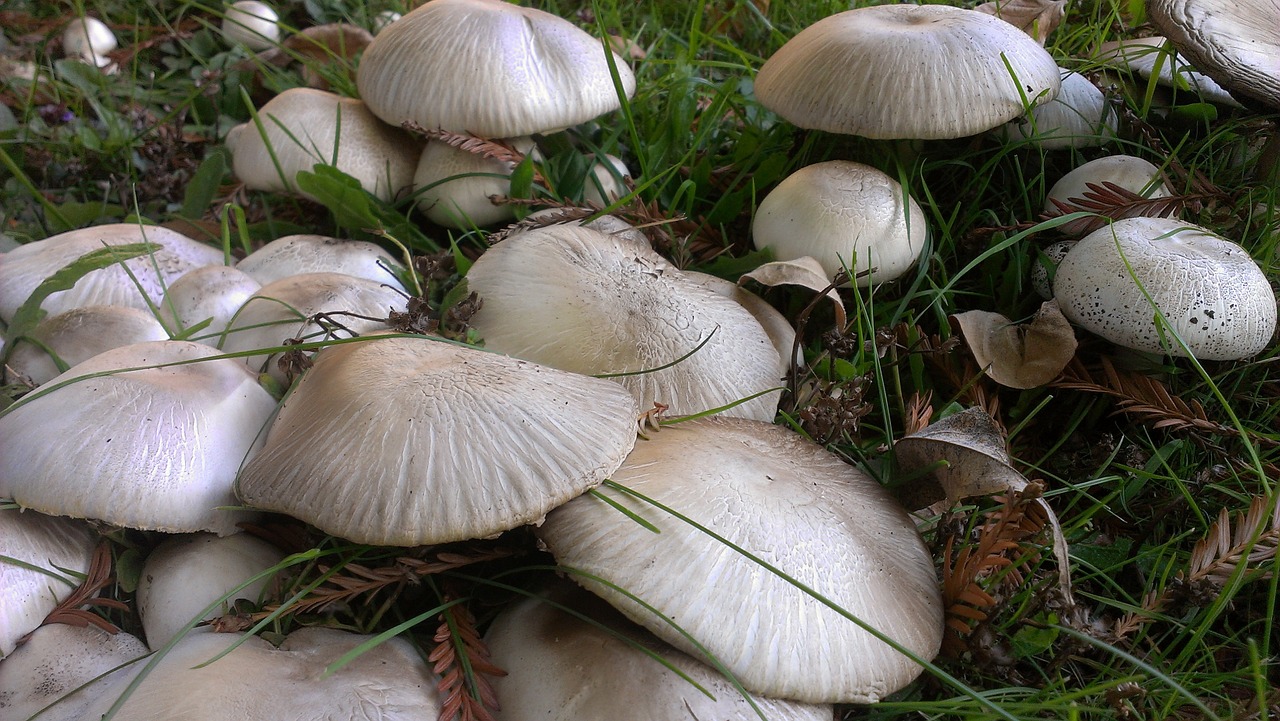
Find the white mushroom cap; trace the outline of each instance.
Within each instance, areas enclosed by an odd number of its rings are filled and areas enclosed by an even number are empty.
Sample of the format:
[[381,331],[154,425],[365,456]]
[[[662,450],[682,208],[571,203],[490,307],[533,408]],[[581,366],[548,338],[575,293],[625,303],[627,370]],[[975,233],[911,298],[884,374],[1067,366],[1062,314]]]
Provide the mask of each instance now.
[[417,144],[406,132],[379,122],[362,101],[311,88],[291,88],[271,99],[258,112],[262,130],[252,121],[237,126],[227,135],[227,146],[231,153],[233,173],[250,188],[271,191],[294,191],[308,198],[315,199],[296,187],[296,174],[303,171],[310,172],[316,164],[333,166],[357,180],[365,190],[384,200],[391,200],[403,189],[411,185],[417,154]]
[[1055,275],[1057,266],[1077,241],[1073,240],[1065,240],[1056,242],[1042,249],[1044,258],[1037,257],[1033,263],[1030,280],[1032,287],[1038,295],[1045,299],[1053,299],[1053,293],[1049,269],[1053,269]]
[[[360,94],[376,115],[396,127],[409,120],[425,128],[465,132],[491,138],[509,138],[564,129],[618,108],[620,104],[602,43],[568,21],[545,12],[497,0],[431,0],[384,29],[364,53],[356,78]],[[628,97],[635,91],[635,78],[626,63],[614,54],[613,60],[619,83]]]
[[601,206],[607,205],[628,192],[627,188],[623,180],[630,177],[630,171],[623,160],[615,156],[606,154],[598,161],[593,163],[584,185],[583,192],[583,199]]
[[550,509],[602,482],[622,461],[634,441],[637,410],[628,392],[612,381],[589,378],[423,337],[370,338],[324,349],[284,403],[269,432],[266,447],[243,470],[236,489],[246,504],[289,514],[330,533],[360,543],[408,546],[481,538],[540,520]]
[[[510,177],[515,168],[511,164],[465,151],[443,142],[428,142],[419,159],[413,181],[419,205],[430,220],[443,226],[458,229],[470,229],[472,225],[485,226],[515,218],[515,206],[494,204],[489,197],[493,195],[510,195]],[[536,152],[533,139],[527,136],[505,141],[523,153]]]
[[[213,602],[224,598],[224,608],[200,619],[205,620],[223,614],[236,599],[258,600],[270,579],[264,577],[233,594],[231,591],[258,574],[280,562],[285,555],[267,542],[244,533],[221,537],[210,534],[197,534],[167,539],[147,557],[137,590],[136,601],[149,646],[158,649],[166,644]],[[199,626],[189,632],[209,632],[209,627]]]
[[[74,366],[5,410],[0,422],[0,496],[45,513],[95,519],[130,528],[175,532],[212,531],[226,536],[246,514],[217,509],[236,504],[231,488],[238,467],[260,442],[260,434],[276,403],[237,360],[209,358],[218,352],[204,345],[182,341],[159,341],[115,348]],[[191,361],[166,367],[150,366]]]
[[[91,272],[79,280],[73,288],[50,295],[40,307],[51,315],[85,305],[121,305],[147,309],[147,298],[153,304],[160,304],[166,286],[188,271],[205,265],[220,264],[223,258],[222,251],[161,227],[130,224],[109,224],[71,231],[23,245],[0,256],[0,320],[8,321],[42,281],[81,256],[104,247],[147,242],[160,246],[156,252]],[[136,279],[137,285],[123,267],[128,268]]]
[[833,277],[844,267],[849,269],[856,285],[863,287],[896,279],[904,274],[915,262],[924,248],[929,229],[923,211],[896,181],[877,169],[855,162],[837,160],[810,165],[790,175],[768,194],[760,204],[753,222],[753,243],[759,249],[770,249],[778,260],[791,260],[810,255],[820,262],[829,277]]
[[1176,89],[1188,87],[1207,101],[1239,107],[1240,105],[1225,88],[1187,63],[1170,47],[1166,38],[1158,36],[1112,41],[1100,44],[1095,53],[1096,58],[1126,67],[1144,78],[1148,78],[1159,69],[1156,81],[1159,85]]
[[73,20],[64,30],[62,37],[63,50],[66,56],[76,58],[101,68],[109,65],[112,61],[105,55],[118,47],[118,41],[114,33],[107,25],[97,18],[87,16]]
[[220,265],[210,265],[190,271],[179,278],[168,287],[160,311],[176,330],[187,330],[207,320],[208,324],[188,339],[215,346],[236,312],[262,286],[259,281],[235,267]]
[[36,385],[44,383],[61,373],[54,356],[69,367],[113,348],[140,342],[167,340],[170,335],[151,312],[124,306],[85,306],[45,318],[31,331],[30,340],[20,340],[14,345],[4,374],[9,383],[20,377]]
[[759,296],[733,282],[711,275],[695,271],[685,271],[686,276],[700,285],[722,296],[733,299],[750,312],[769,336],[782,363],[779,376],[785,376],[792,366],[788,360],[795,354],[794,363],[803,364],[803,347],[797,347],[795,343],[795,329],[783,314]]
[[[672,414],[691,414],[719,407],[779,386],[783,364],[769,336],[746,308],[687,277],[644,243],[624,234],[607,234],[576,224],[560,224],[514,234],[482,255],[468,272],[468,287],[484,301],[470,322],[484,337],[487,348],[581,374],[634,373],[617,379],[633,393],[642,408],[651,408],[655,401],[668,405]],[[730,415],[773,420],[780,392],[771,392],[725,411]]]
[[1233,0],[1229,3],[1221,0],[1151,0],[1147,6],[1149,18],[1198,68],[1231,90],[1257,99],[1272,107],[1280,108],[1280,5],[1273,0]]
[[0,717],[19,721],[35,717],[40,721],[83,721],[85,709],[96,696],[98,684],[76,691],[82,686],[121,666],[126,665],[99,683],[105,684],[116,678],[129,677],[138,670],[139,664],[125,665],[151,653],[142,642],[128,633],[110,633],[94,625],[76,626],[54,623],[37,628],[29,639],[0,664]]
[[1117,221],[1084,237],[1060,262],[1054,281],[1054,295],[1068,320],[1121,346],[1148,352],[1186,356],[1180,345],[1157,327],[1151,302],[1168,319],[1168,330],[1181,337],[1193,357],[1211,360],[1231,360],[1249,357],[1261,352],[1271,340],[1277,321],[1276,297],[1264,273],[1243,248],[1200,227],[1169,218],[1132,218]]
[[1024,117],[1013,120],[996,130],[1004,136],[1031,141],[1034,145],[1047,150],[1089,147],[1102,145],[1116,138],[1118,119],[1101,90],[1082,74],[1060,68],[1062,82],[1061,91],[1053,100],[1036,106],[1030,111],[1033,121]]
[[225,40],[232,45],[241,44],[254,51],[265,50],[274,46],[280,38],[279,17],[275,10],[268,4],[254,0],[240,0],[231,4],[224,13],[221,25],[221,31]]
[[[624,619],[604,602],[574,587],[559,587],[546,598],[528,598],[501,611],[485,636],[491,660],[508,674],[492,680],[500,704],[499,721],[578,721],[586,719],[753,719],[757,715],[740,691],[716,671],[661,642]],[[827,704],[807,704],[752,695],[752,700],[770,721],[832,721],[833,709]],[[555,606],[551,602],[587,616],[587,621]],[[642,649],[658,654],[660,662]],[[696,687],[695,683],[710,693],[712,698]]]
[[236,268],[251,276],[259,283],[265,285],[289,276],[318,272],[338,273],[357,277],[403,289],[395,273],[403,269],[401,263],[380,247],[370,242],[341,239],[318,235],[305,234],[281,237],[262,246],[237,263]]
[[1088,184],[1102,185],[1109,182],[1142,196],[1150,198],[1169,197],[1171,193],[1164,181],[1160,168],[1142,158],[1126,155],[1112,155],[1086,162],[1060,178],[1048,191],[1044,206],[1045,212],[1058,212],[1053,199],[1066,203],[1072,198],[1081,198],[1089,191]]
[[950,6],[901,4],[865,7],[828,16],[802,31],[780,48],[761,68],[753,86],[760,103],[799,127],[880,139],[935,139],[965,137],[988,130],[1025,113],[1026,104],[1049,101],[1058,93],[1060,82],[1056,62],[1036,41],[1012,25],[985,13]]
[[[612,479],[685,515],[780,569],[922,658],[931,659],[939,648],[943,627],[942,601],[931,558],[909,517],[874,479],[796,434],[771,424],[732,418],[704,418],[665,428],[637,445]],[[586,573],[572,578],[681,651],[696,655],[696,648],[665,621],[617,590],[624,588],[687,631],[754,693],[811,702],[873,702],[904,686],[918,675],[922,667],[798,588],[701,531],[633,497],[607,487],[598,491],[658,527],[656,534],[593,495],[585,495],[551,512],[537,533],[562,565]]]
[[[96,537],[85,523],[17,509],[2,509],[0,513],[0,557],[0,586],[0,657],[6,657],[13,651],[19,639],[39,626],[45,617],[79,585],[79,580],[69,574],[84,574],[88,571]],[[8,557],[42,570],[26,568],[6,560]],[[12,455],[11,446],[5,445],[5,456]],[[0,663],[0,669],[6,668],[7,663]]]

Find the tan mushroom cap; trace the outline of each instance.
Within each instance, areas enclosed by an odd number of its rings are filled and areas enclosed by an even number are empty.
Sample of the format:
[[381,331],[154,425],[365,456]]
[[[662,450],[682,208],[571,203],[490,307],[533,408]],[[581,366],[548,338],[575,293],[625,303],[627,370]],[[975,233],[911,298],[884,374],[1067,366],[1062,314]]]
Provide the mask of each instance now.
[[1280,108],[1280,2],[1273,0],[1149,0],[1146,5],[1150,19],[1197,68],[1234,92],[1254,98],[1274,108]]
[[[1117,221],[1084,237],[1062,258],[1053,282],[1054,296],[1070,321],[1123,347],[1154,353],[1188,354],[1168,333],[1174,332],[1183,339],[1192,357],[1210,360],[1232,360],[1250,357],[1262,351],[1272,339],[1277,323],[1277,299],[1263,271],[1243,248],[1200,227],[1171,218],[1132,218]],[[1153,304],[1169,322],[1163,334],[1155,319]]]
[[1058,93],[1060,82],[1056,61],[1032,38],[1003,20],[980,12],[943,5],[880,5],[841,12],[820,20],[791,39],[761,67],[754,86],[759,102],[799,127],[880,139],[938,139],[964,137],[988,130],[1025,113],[1027,101],[1034,104],[1050,100]]
[[[545,12],[496,0],[433,0],[407,14],[379,33],[363,55],[356,80],[361,96],[377,116],[396,127],[409,120],[425,128],[437,128],[495,138],[509,138],[564,129],[617,109],[620,105],[603,43],[568,21]],[[622,90],[628,97],[635,91],[635,79],[626,62],[614,55],[613,61]]]
[[258,111],[262,130],[252,121],[233,127],[227,137],[234,173],[248,188],[271,191],[295,191],[308,198],[315,199],[297,188],[296,173],[312,170],[318,164],[333,166],[357,180],[365,190],[384,200],[390,201],[403,189],[411,185],[417,158],[417,144],[406,132],[380,122],[362,101],[311,88],[291,88],[274,97]]
[[[782,570],[924,659],[932,658],[940,646],[943,625],[941,598],[931,559],[910,518],[874,479],[786,429],[766,423],[730,418],[705,418],[665,428],[648,440],[641,440],[612,479],[687,516]],[[570,576],[664,640],[691,655],[699,651],[667,623],[616,589],[626,589],[680,626],[732,671],[748,690],[764,695],[810,702],[873,702],[904,686],[921,672],[920,666],[798,588],[701,531],[633,497],[608,487],[599,491],[660,529],[654,533],[598,498],[586,495],[552,511],[538,533],[562,566],[586,572]]]
[[102,353],[67,370],[7,409],[0,421],[0,495],[44,513],[94,519],[129,528],[175,532],[212,531],[221,535],[233,533],[246,514],[219,508],[237,504],[231,488],[239,464],[260,445],[260,433],[277,404],[239,361],[213,358],[219,352],[205,345],[183,341],[162,341],[129,345]]
[[424,337],[373,337],[324,349],[284,403],[268,435],[266,448],[244,468],[236,487],[240,497],[251,505],[292,515],[329,533],[360,543],[409,546],[482,538],[542,519],[549,510],[601,483],[622,461],[634,442],[637,410],[629,394],[617,383],[578,375]]
[[221,341],[222,334],[237,312],[261,287],[261,282],[233,266],[211,265],[190,271],[179,278],[168,287],[159,311],[176,331],[187,331],[203,323],[199,331],[184,338],[215,346]]
[[[19,639],[39,626],[45,617],[79,585],[79,579],[70,574],[87,574],[96,537],[86,523],[50,516],[35,512],[9,508],[0,510],[0,556],[7,557],[0,560],[0,658],[8,656],[14,649]],[[23,567],[6,559],[13,559],[35,568]],[[7,665],[0,663],[0,670]]]

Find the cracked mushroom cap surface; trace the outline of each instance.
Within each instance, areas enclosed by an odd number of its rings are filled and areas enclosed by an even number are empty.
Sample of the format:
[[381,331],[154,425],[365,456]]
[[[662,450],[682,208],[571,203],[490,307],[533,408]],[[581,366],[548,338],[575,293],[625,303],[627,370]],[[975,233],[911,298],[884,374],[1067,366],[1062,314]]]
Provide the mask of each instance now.
[[231,488],[239,465],[260,445],[260,433],[277,404],[243,365],[234,359],[212,358],[220,353],[205,345],[184,341],[162,341],[128,345],[99,354],[43,384],[0,415],[0,495],[43,513],[93,519],[128,528],[174,532],[211,531],[223,536],[237,531],[235,524],[247,514],[218,508],[237,504]]
[[551,509],[601,483],[620,464],[635,440],[637,409],[631,397],[621,385],[424,337],[371,338],[325,348],[286,400],[268,434],[266,448],[244,468],[236,487],[242,500],[260,508],[286,513],[348,540],[379,545],[413,546],[487,537],[541,519]]
[[1027,101],[1033,105],[1053,99],[1060,89],[1057,62],[1035,40],[1007,22],[981,12],[948,6],[903,4],[865,7],[828,16],[798,33],[761,66],[753,88],[761,103],[798,127],[879,139],[940,139],[964,137],[992,129],[1025,113]]
[[[1132,218],[1119,220],[1084,237],[1062,258],[1053,281],[1054,296],[1071,322],[1121,346],[1145,352],[1162,353],[1211,360],[1237,360],[1258,354],[1270,343],[1277,324],[1276,296],[1261,268],[1242,247],[1203,228],[1171,218]],[[1186,345],[1186,350],[1156,324],[1153,303]]]
[[468,288],[480,295],[483,305],[471,320],[489,349],[582,374],[632,373],[617,378],[646,410],[658,402],[668,405],[672,414],[691,414],[726,405],[761,392],[765,394],[727,410],[726,414],[772,421],[776,412],[782,376],[786,368],[769,335],[747,308],[692,279],[652,250],[646,242],[626,234],[608,234],[576,224],[560,224],[517,233],[483,253],[468,273]]
[[1280,0],[1234,0],[1228,3],[1221,0],[1148,0],[1147,9],[1151,20],[1198,69],[1235,93],[1249,96],[1274,108],[1280,108]]
[[[668,506],[782,570],[922,658],[931,659],[938,652],[943,630],[942,603],[931,557],[908,515],[873,478],[785,428],[745,419],[705,418],[663,428],[648,440],[640,440],[612,481]],[[661,529],[656,534],[595,496],[583,496],[551,512],[537,533],[562,566],[584,572],[570,577],[667,642],[692,655],[700,652],[666,622],[616,589],[626,589],[686,631],[737,676],[747,690],[764,695],[816,703],[871,703],[906,685],[922,671],[919,665],[795,586],[702,531],[610,485],[598,491]]]
[[[541,10],[522,7],[500,0],[433,0],[408,13],[379,33],[363,54],[356,81],[362,98],[377,116],[396,127],[409,120],[425,128],[474,133],[487,138],[507,138],[555,131],[581,123],[621,107],[603,43],[568,21]],[[625,61],[613,55],[619,83],[628,97],[635,91],[635,78]]]

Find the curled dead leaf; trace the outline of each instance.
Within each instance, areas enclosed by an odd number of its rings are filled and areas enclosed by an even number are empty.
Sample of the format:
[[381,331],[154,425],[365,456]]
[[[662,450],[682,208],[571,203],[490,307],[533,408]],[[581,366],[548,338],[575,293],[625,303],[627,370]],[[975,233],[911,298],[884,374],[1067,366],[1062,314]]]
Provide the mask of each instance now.
[[967,497],[993,494],[1011,490],[1020,491],[1028,485],[1025,477],[1012,467],[1003,436],[994,420],[982,408],[973,407],[940,420],[913,434],[900,439],[894,446],[895,459],[902,474],[911,478],[897,490],[899,498],[907,508],[923,508],[944,499],[951,503]]
[[819,261],[811,256],[804,256],[793,260],[768,262],[758,267],[753,271],[742,275],[738,282],[740,286],[748,280],[753,280],[766,286],[793,285],[804,287],[826,296],[833,302],[836,314],[836,327],[843,328],[846,324],[846,316],[843,302]]
[[1067,4],[1066,0],[998,0],[977,5],[974,10],[995,16],[1017,27],[1044,45],[1048,36],[1061,22],[1065,14]]
[[1073,330],[1054,300],[1044,302],[1030,323],[1018,325],[1000,314],[984,311],[970,311],[951,316],[961,329],[968,346],[979,366],[985,368],[988,376],[1003,386],[1019,389],[1035,388],[1050,382],[1059,376],[1075,354],[1077,344]]

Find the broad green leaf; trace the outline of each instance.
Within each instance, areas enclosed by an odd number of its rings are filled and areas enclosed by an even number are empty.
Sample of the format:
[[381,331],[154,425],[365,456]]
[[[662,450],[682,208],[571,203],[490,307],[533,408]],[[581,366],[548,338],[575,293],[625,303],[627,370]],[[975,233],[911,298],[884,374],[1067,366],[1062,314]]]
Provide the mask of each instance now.
[[223,152],[213,152],[202,162],[188,184],[184,193],[182,207],[178,214],[183,218],[198,220],[210,206],[217,193],[223,176],[226,170],[226,158]]

